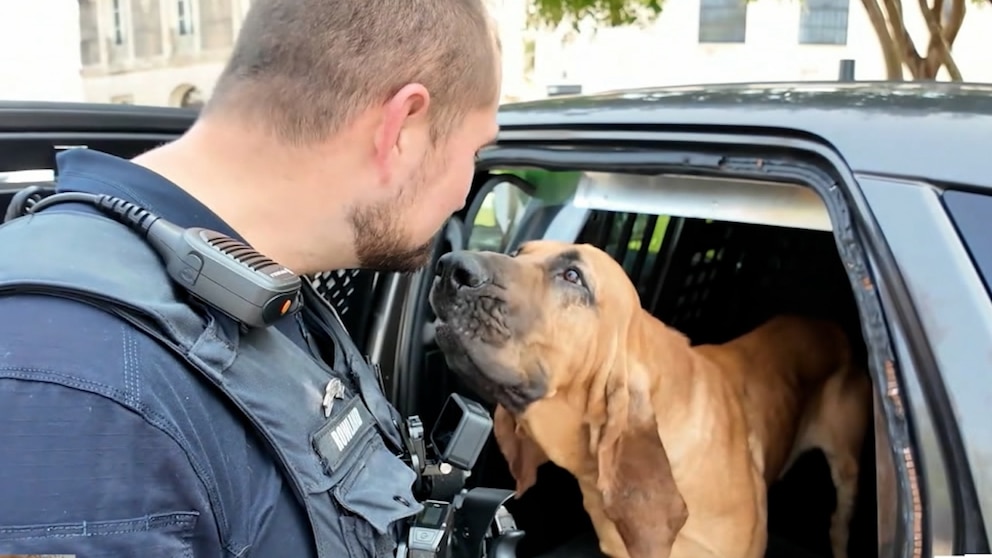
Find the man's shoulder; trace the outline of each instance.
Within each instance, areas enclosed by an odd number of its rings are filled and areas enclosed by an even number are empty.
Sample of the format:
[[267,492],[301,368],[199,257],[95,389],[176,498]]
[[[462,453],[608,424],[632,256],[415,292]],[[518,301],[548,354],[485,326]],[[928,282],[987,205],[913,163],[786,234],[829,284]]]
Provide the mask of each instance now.
[[[99,395],[135,412],[161,429],[178,436],[202,425],[215,426],[226,421],[234,428],[240,428],[240,420],[231,413],[218,392],[180,357],[124,320],[104,310],[82,302],[53,296],[19,294],[0,297],[0,378],[40,382],[63,386],[67,398],[75,392],[86,392]],[[200,412],[191,412],[185,407],[193,400]]]
[[[26,433],[6,432],[6,456],[15,451],[21,471],[41,464],[34,478],[44,485],[47,500],[74,507],[72,518],[102,521],[162,509],[162,513],[187,512],[183,520],[199,513],[194,549],[216,555],[218,543],[234,554],[252,543],[254,534],[246,528],[280,496],[282,483],[274,461],[253,442],[249,428],[205,379],[162,345],[111,313],[81,302],[52,296],[20,295],[0,296],[0,407],[5,408],[5,418]],[[112,518],[95,515],[89,490],[99,488],[101,501],[114,502]],[[46,510],[38,508],[35,516],[23,520],[40,524],[51,522]],[[13,524],[9,508],[0,505],[0,526]],[[78,478],[91,478],[91,484],[79,484]],[[178,521],[176,513],[166,519]],[[71,475],[58,467],[71,468]]]
[[97,393],[128,406],[137,405],[146,386],[138,384],[140,379],[181,367],[180,361],[163,347],[146,343],[134,326],[108,312],[85,303],[54,296],[18,294],[0,297],[0,354],[5,355],[0,368],[0,376],[62,384],[68,387]]

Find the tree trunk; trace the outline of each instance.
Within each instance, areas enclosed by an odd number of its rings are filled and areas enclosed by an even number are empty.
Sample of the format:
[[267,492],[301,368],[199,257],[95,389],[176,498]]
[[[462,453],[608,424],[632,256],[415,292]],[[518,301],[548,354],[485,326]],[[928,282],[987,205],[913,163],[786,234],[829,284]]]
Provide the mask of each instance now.
[[[885,63],[887,80],[905,80],[905,68],[913,80],[935,80],[942,67],[946,68],[952,81],[962,81],[962,76],[950,50],[963,22],[966,10],[965,0],[935,0],[932,7],[924,0],[916,0],[926,22],[930,36],[924,57],[920,54],[906,27],[903,9],[902,0],[861,0],[878,39]],[[952,2],[950,14],[945,18],[944,1]]]
[[962,81],[962,75],[953,58],[951,51],[951,46],[956,38],[964,19],[966,8],[964,0],[946,0],[951,2],[951,12],[945,20],[944,0],[935,0],[932,8],[927,4],[927,0],[918,0],[919,7],[928,27],[930,38],[927,49],[927,56],[919,61],[914,77],[918,79],[935,79],[941,67],[945,66],[952,81]]
[[885,63],[887,79],[899,81],[904,80],[902,59],[892,35],[889,30],[886,16],[878,0],[861,0],[878,39]]

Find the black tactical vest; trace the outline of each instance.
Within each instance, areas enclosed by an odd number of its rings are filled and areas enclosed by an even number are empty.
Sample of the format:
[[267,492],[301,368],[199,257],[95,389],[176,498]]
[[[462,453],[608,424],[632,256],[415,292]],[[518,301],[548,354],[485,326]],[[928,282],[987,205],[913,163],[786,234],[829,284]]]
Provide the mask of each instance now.
[[[261,328],[227,335],[210,314],[186,303],[165,271],[158,255],[136,234],[112,220],[88,214],[50,211],[14,220],[0,227],[0,294],[37,292],[62,296],[89,303],[122,317],[166,346],[221,390],[267,443],[306,511],[313,531],[319,558],[369,558],[392,555],[403,520],[422,511],[411,490],[417,474],[396,455],[402,445],[396,414],[375,383],[375,375],[328,306],[320,309],[316,316],[335,342],[337,355],[333,368],[318,362],[275,328]],[[313,292],[306,302],[312,306],[323,302]]]

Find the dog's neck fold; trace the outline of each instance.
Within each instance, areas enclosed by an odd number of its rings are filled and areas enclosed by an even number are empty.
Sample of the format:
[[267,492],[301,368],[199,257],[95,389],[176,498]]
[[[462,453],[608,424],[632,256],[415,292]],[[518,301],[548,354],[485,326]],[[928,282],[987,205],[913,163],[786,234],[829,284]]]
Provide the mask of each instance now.
[[[627,351],[631,394],[643,391],[649,400],[656,402],[651,408],[674,409],[685,408],[693,396],[697,359],[688,339],[684,334],[668,326],[642,308],[632,321],[628,335]],[[664,417],[654,417],[660,421]]]
[[[698,361],[686,336],[658,320],[645,310],[639,309],[616,335],[608,341],[609,347],[598,346],[594,352],[590,347],[587,355],[584,347],[575,347],[575,351],[580,354],[571,359],[572,370],[552,371],[548,376],[569,379],[550,386],[545,398],[565,400],[569,406],[582,410],[599,408],[595,401],[608,391],[607,384],[616,385],[610,378],[624,376],[623,384],[630,393],[631,402],[630,415],[631,427],[648,424],[655,418],[650,416],[651,400],[667,402],[663,408],[681,409],[692,396],[694,369]],[[599,426],[595,413],[587,416],[593,428]]]

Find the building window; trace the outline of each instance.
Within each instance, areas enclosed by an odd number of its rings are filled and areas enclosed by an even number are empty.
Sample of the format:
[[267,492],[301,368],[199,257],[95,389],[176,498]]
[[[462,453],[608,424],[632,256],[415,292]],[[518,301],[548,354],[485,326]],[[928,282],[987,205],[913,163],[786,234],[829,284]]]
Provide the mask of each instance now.
[[124,26],[125,18],[122,5],[125,0],[112,0],[112,24],[114,37],[113,38],[114,44],[118,45],[122,45],[125,39]]
[[101,55],[100,48],[102,40],[100,36],[99,25],[100,13],[95,0],[82,0],[79,5],[80,23],[80,44],[81,62],[83,66],[89,66],[98,65],[101,61]]
[[805,0],[801,5],[800,25],[799,30],[799,44],[843,45],[847,44],[848,17],[850,0]]
[[193,35],[194,23],[192,0],[176,0],[177,12],[178,31],[180,35]]
[[700,0],[700,11],[698,37],[699,43],[745,43],[746,31],[747,5],[745,0]]

